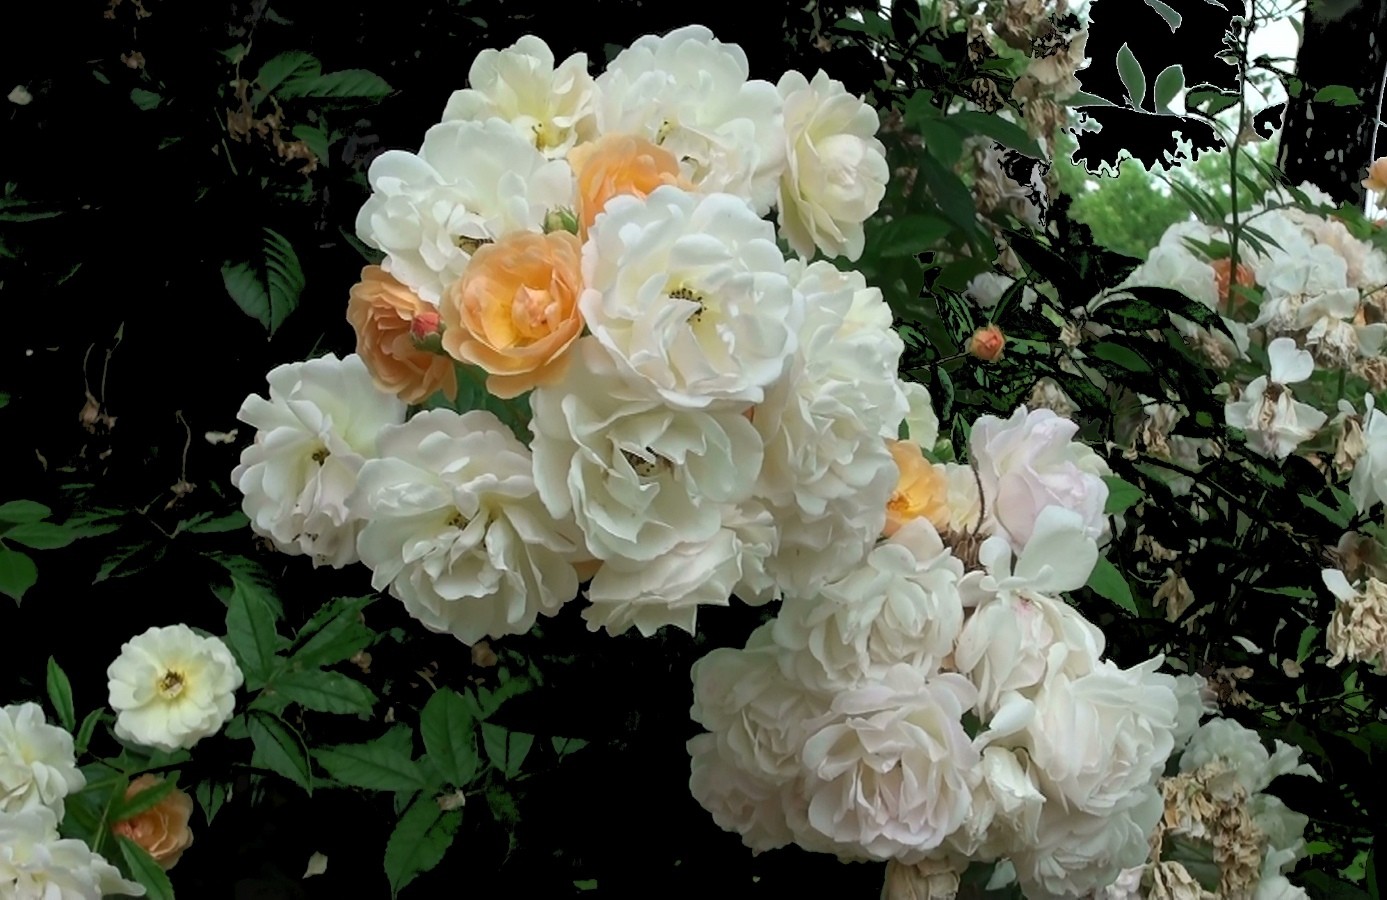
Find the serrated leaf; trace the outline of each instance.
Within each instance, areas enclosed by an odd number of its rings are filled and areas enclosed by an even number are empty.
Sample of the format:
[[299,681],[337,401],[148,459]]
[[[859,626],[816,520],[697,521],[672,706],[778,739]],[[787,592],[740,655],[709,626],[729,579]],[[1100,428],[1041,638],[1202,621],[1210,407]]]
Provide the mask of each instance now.
[[321,74],[321,64],[311,55],[301,51],[289,51],[280,54],[265,63],[258,72],[255,81],[259,89],[254,102],[258,105],[260,99],[264,94],[273,93],[285,82],[291,79],[310,79]]
[[912,256],[921,252],[947,235],[952,227],[948,222],[934,215],[921,213],[907,215],[884,224],[871,238],[871,243],[878,255],[884,258]]
[[32,501],[26,500],[15,500],[0,504],[0,522],[5,522],[19,524],[35,522],[46,518],[52,513],[48,506]]
[[329,163],[328,155],[329,143],[329,137],[323,129],[305,125],[297,125],[292,130],[293,136],[304,143],[317,159],[321,166],[327,167]]
[[583,747],[587,746],[588,742],[582,739],[561,737],[556,736],[551,738],[551,745],[556,755],[561,758],[579,750]]
[[1120,77],[1127,90],[1133,109],[1141,109],[1146,93],[1146,80],[1140,64],[1127,43],[1123,43],[1117,54],[1117,65]]
[[267,769],[283,776],[312,794],[312,776],[307,754],[303,741],[291,727],[281,719],[260,711],[252,711],[247,718],[248,731],[255,749],[253,761]]
[[71,684],[67,676],[54,657],[50,656],[47,663],[46,684],[48,696],[59,722],[66,731],[72,732],[76,725],[76,719]]
[[250,262],[227,262],[222,269],[223,283],[228,293],[241,309],[261,323],[272,337],[297,306],[306,283],[298,257],[289,241],[273,229],[263,228],[262,259],[254,264]]
[[1173,101],[1185,87],[1185,78],[1182,65],[1177,64],[1166,67],[1157,77],[1154,86],[1154,99],[1157,112],[1171,114],[1170,105]]
[[80,727],[75,734],[74,741],[75,752],[79,757],[89,748],[91,739],[97,726],[104,716],[105,711],[99,708],[86,715]]
[[348,69],[310,77],[288,79],[277,93],[281,99],[304,98],[362,100],[379,100],[389,95],[393,89],[383,78],[366,69]]
[[190,533],[222,533],[239,530],[246,528],[249,524],[248,518],[242,511],[234,511],[223,516],[202,521],[188,526],[184,530]]
[[488,758],[494,767],[500,771],[507,780],[513,779],[519,772],[534,740],[534,735],[513,731],[491,723],[483,722],[481,726],[484,747]]
[[117,823],[135,816],[153,807],[176,789],[176,781],[172,779],[164,779],[128,798],[121,794],[111,807],[109,814],[111,822]]
[[342,714],[369,714],[377,699],[373,692],[363,684],[341,673],[311,669],[283,674],[274,679],[273,690],[290,701],[298,704],[306,709],[320,712]]
[[385,850],[384,867],[391,886],[392,896],[398,896],[399,892],[419,875],[432,869],[440,863],[454,839],[461,823],[462,810],[455,810],[445,813],[431,797],[420,795],[404,813],[390,836]]
[[254,586],[233,578],[233,587],[227,599],[226,644],[236,658],[244,674],[246,690],[254,691],[263,686],[276,662],[279,639],[275,629],[275,616],[271,607]]
[[1102,480],[1108,487],[1109,492],[1104,511],[1105,515],[1120,515],[1143,498],[1143,492],[1136,486],[1116,476],[1103,476]]
[[413,757],[413,742],[410,729],[406,726],[398,726],[377,739],[366,743],[340,745],[316,750],[313,757],[334,779],[346,785],[381,791],[413,791],[425,788],[425,780],[418,764]]
[[1316,102],[1325,102],[1337,106],[1346,106],[1350,107],[1362,105],[1363,101],[1350,86],[1337,85],[1328,85],[1318,90],[1312,99]]
[[0,544],[0,592],[12,598],[18,604],[26,593],[37,581],[37,570],[35,564],[27,555]]
[[226,783],[212,781],[204,781],[197,786],[196,791],[197,800],[203,811],[206,822],[210,825],[227,798],[228,790]]
[[0,538],[37,550],[56,549],[69,545],[79,536],[63,525],[50,522],[39,521],[15,525],[0,533]]
[[1036,160],[1043,160],[1047,157],[1039,144],[1022,127],[995,114],[971,110],[951,114],[944,122],[971,135],[984,135],[1005,146],[1018,151]]
[[305,667],[322,667],[349,659],[371,643],[375,634],[360,621],[361,611],[373,601],[372,597],[336,598],[319,610],[299,632],[296,638],[299,647],[289,656],[292,663]]
[[1125,578],[1107,558],[1100,556],[1090,577],[1087,584],[1094,592],[1134,614],[1138,612],[1135,602]]
[[473,781],[480,766],[476,744],[476,724],[465,700],[453,690],[443,687],[431,697],[421,712],[420,731],[428,758],[438,766],[445,779],[456,787],[466,787]]
[[146,850],[126,836],[118,835],[118,840],[122,855],[130,872],[132,879],[145,887],[146,891],[145,896],[146,900],[174,900],[174,891],[167,874]]

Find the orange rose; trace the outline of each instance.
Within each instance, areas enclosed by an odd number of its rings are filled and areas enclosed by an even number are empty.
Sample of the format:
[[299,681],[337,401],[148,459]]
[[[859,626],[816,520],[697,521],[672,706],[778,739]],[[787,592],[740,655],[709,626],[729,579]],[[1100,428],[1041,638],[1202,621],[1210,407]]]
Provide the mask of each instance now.
[[986,362],[994,362],[1002,356],[1005,343],[1005,337],[1001,329],[994,324],[990,324],[977,330],[969,341],[968,352],[977,358]]
[[1387,156],[1375,160],[1368,169],[1367,178],[1361,182],[1361,186],[1367,190],[1380,195],[1387,192]]
[[581,243],[577,237],[563,230],[544,234],[518,231],[476,250],[462,277],[449,286],[442,299],[441,312],[446,327],[442,339],[443,348],[457,360],[478,366],[489,373],[486,388],[497,397],[511,399],[540,384],[551,383],[562,375],[569,359],[566,351],[582,332],[583,322],[577,303],[581,290]]
[[357,334],[357,350],[380,389],[394,394],[407,403],[419,403],[441,389],[451,402],[457,395],[456,368],[449,357],[427,350],[422,344],[438,330],[439,315],[431,306],[377,265],[363,268],[360,282],[351,289],[346,316]]
[[908,441],[888,441],[888,448],[900,472],[898,484],[887,505],[887,518],[883,532],[888,538],[908,521],[922,517],[929,519],[937,529],[945,529],[949,520],[949,510],[947,501],[948,485],[944,474],[925,459],[918,444]]
[[[185,791],[174,788],[154,805],[130,818],[114,823],[111,830],[114,834],[128,838],[145,850],[165,870],[173,868],[183,853],[194,842],[189,822],[193,809],[193,800]],[[163,781],[152,774],[143,774],[131,782],[126,792],[126,800],[159,784]]]
[[678,161],[670,152],[655,144],[638,137],[622,134],[612,134],[573,148],[567,157],[577,177],[581,234],[585,235],[610,198],[621,195],[632,195],[643,198],[661,185],[676,185],[691,191],[692,187],[680,174]]
[[[1220,304],[1227,302],[1230,288],[1232,268],[1231,258],[1226,257],[1212,261],[1211,265],[1215,272]],[[1245,287],[1252,287],[1255,283],[1255,278],[1251,269],[1240,262],[1237,267],[1236,276],[1236,284]],[[1237,309],[1245,305],[1246,301],[1242,296],[1236,296],[1234,304]]]

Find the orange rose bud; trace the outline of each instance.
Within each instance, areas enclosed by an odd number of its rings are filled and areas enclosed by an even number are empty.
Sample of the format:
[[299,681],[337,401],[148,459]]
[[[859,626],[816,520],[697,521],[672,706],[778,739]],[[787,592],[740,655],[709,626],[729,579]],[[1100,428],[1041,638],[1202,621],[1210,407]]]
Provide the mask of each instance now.
[[[1210,262],[1215,272],[1219,299],[1219,303],[1225,303],[1228,298],[1230,288],[1232,265],[1231,258],[1226,257]],[[1251,269],[1239,262],[1236,273],[1236,284],[1243,287],[1252,287],[1255,283],[1255,277]],[[1239,296],[1235,301],[1235,305],[1242,306],[1246,301]]]
[[419,403],[440,389],[451,400],[455,398],[457,389],[455,368],[450,358],[430,351],[418,336],[436,333],[440,317],[434,308],[377,265],[362,270],[361,281],[351,289],[346,317],[357,334],[357,352],[382,390],[396,395],[406,403]]
[[[174,788],[151,807],[129,818],[114,823],[111,827],[114,834],[128,838],[147,852],[165,870],[173,868],[194,839],[188,824],[194,808],[192,798],[184,791]],[[152,774],[143,774],[130,783],[125,794],[127,800],[163,782]]]
[[567,351],[584,329],[577,303],[582,290],[580,238],[564,230],[543,234],[519,231],[476,250],[462,277],[449,286],[442,299],[443,347],[455,360],[476,365],[489,373],[486,390],[503,399],[513,398],[536,386],[553,382],[563,375],[568,359]]
[[999,327],[994,324],[990,324],[977,330],[971,338],[968,345],[968,352],[977,358],[986,362],[994,362],[1002,356],[1005,343],[1005,336]]
[[887,503],[887,514],[883,534],[889,537],[907,522],[922,517],[928,518],[939,530],[947,526],[949,515],[947,501],[948,485],[943,473],[924,458],[919,445],[911,441],[888,441],[888,448],[900,472],[897,486]]
[[584,236],[608,201],[618,195],[632,195],[643,198],[660,186],[677,185],[690,191],[693,187],[681,176],[678,162],[672,153],[649,141],[627,134],[612,134],[573,148],[568,155],[568,160],[577,176],[579,232]]

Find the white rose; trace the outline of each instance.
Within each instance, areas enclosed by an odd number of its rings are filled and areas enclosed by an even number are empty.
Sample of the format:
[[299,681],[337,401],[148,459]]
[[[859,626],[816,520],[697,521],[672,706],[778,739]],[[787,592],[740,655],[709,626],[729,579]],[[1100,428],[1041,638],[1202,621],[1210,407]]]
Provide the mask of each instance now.
[[0,708],[0,811],[16,813],[44,806],[54,811],[58,819],[64,815],[64,797],[81,790],[87,782],[76,765],[73,737],[62,728],[48,724],[39,704],[29,702]]
[[715,823],[724,830],[737,833],[754,854],[788,845],[793,842],[794,836],[787,823],[782,798],[787,789],[763,779],[759,773],[749,773],[737,766],[723,751],[713,734],[703,733],[690,740],[687,745],[691,758],[690,790],[693,796],[712,816]]
[[770,622],[753,631],[744,649],[718,648],[698,660],[691,669],[694,701],[690,716],[714,734],[724,756],[735,766],[762,779],[777,784],[789,783],[804,772],[799,759],[810,728],[828,713],[827,700],[784,674],[780,660],[781,652],[772,640]]
[[1314,360],[1308,352],[1297,349],[1294,339],[1283,337],[1272,340],[1267,349],[1271,372],[1253,380],[1244,390],[1240,399],[1225,404],[1225,420],[1228,425],[1245,431],[1248,450],[1263,456],[1283,460],[1300,444],[1312,438],[1329,418],[1325,413],[1309,405],[1295,401],[1288,385],[1307,380],[1314,372]]
[[1192,772],[1216,760],[1223,762],[1250,796],[1264,790],[1274,778],[1284,774],[1296,774],[1319,778],[1309,764],[1300,764],[1300,749],[1275,740],[1276,752],[1271,755],[1263,745],[1259,734],[1230,719],[1214,718],[1200,726],[1180,758],[1180,771]]
[[598,93],[597,121],[599,134],[632,133],[662,146],[680,160],[683,175],[703,193],[722,192],[734,194],[753,205],[757,217],[767,214],[775,198],[776,183],[785,164],[784,129],[781,98],[774,85],[761,80],[748,80],[748,58],[738,45],[719,42],[706,27],[693,25],[673,30],[665,36],[645,35],[621,52],[595,81]]
[[1258,279],[1263,289],[1264,297],[1257,317],[1250,323],[1250,327],[1264,327],[1268,334],[1274,336],[1296,331],[1300,307],[1329,292],[1348,289],[1346,264],[1343,258],[1330,247],[1314,243],[1303,254],[1279,256],[1258,272]]
[[107,895],[145,896],[144,886],[122,877],[118,869],[80,840],[59,838],[55,813],[43,806],[20,812],[0,811],[0,896],[17,900],[98,900]]
[[447,121],[429,128],[418,154],[397,150],[386,151],[372,162],[368,172],[372,193],[356,217],[357,236],[368,245],[385,252],[384,269],[435,305],[448,286],[462,274],[477,247],[515,231],[541,232],[548,212],[557,208],[573,208],[574,179],[568,163],[561,160],[549,160],[505,120],[494,118],[483,121]]
[[869,445],[863,454],[876,467],[877,477],[857,495],[841,498],[828,507],[821,516],[806,516],[798,506],[772,506],[780,529],[780,544],[766,565],[778,588],[789,596],[813,596],[832,580],[841,577],[861,564],[881,533],[885,518],[886,503],[898,479],[895,463],[883,443],[879,452]]
[[1214,310],[1218,309],[1219,297],[1216,271],[1210,264],[1199,258],[1187,248],[1182,240],[1163,240],[1151,252],[1145,262],[1135,270],[1121,283],[1120,287],[1149,286],[1174,289]]
[[590,331],[613,356],[627,377],[650,386],[672,406],[700,408],[719,402],[744,405],[762,402],[766,388],[782,376],[796,345],[796,333],[804,316],[804,300],[793,290],[770,224],[758,218],[742,201],[728,194],[692,195],[674,186],[661,186],[644,198],[625,196],[613,198],[598,217],[583,250],[584,289],[578,304]]
[[450,633],[465,643],[528,631],[540,613],[551,616],[578,593],[579,580],[572,565],[581,548],[581,536],[571,521],[554,521],[535,489],[531,453],[493,413],[476,409],[461,415],[445,408],[417,413],[408,423],[386,429],[379,440],[381,457],[364,463],[351,504],[365,522],[358,541],[362,560],[373,571],[372,586],[401,599],[409,613],[434,632]]
[[1057,792],[1071,808],[1105,815],[1124,804],[1135,791],[1154,782],[1174,747],[1174,731],[1178,706],[1172,676],[1156,672],[1163,660],[1160,656],[1124,671],[1108,660],[1088,674],[1073,678],[1061,672],[1048,680],[1034,696],[1035,716],[1025,731],[1032,758],[1049,793]]
[[812,258],[816,245],[828,257],[844,256],[853,261],[860,257],[864,246],[863,223],[875,213],[882,200],[890,174],[883,145],[875,136],[880,124],[877,111],[820,70],[810,82],[800,72],[788,71],[776,86],[784,104],[784,123],[787,145],[787,165],[779,185],[779,232],[802,258]]
[[1174,734],[1176,751],[1184,750],[1197,729],[1202,718],[1217,712],[1218,708],[1206,678],[1197,674],[1175,675],[1175,688],[1178,704],[1177,720]]
[[[987,271],[979,274],[972,279],[965,288],[965,295],[971,298],[983,309],[994,308],[1008,290],[1017,282],[1015,278],[993,271]],[[1019,301],[1021,308],[1028,310],[1032,308],[1039,296],[1030,286],[1024,286]]]
[[946,674],[929,678],[907,664],[889,669],[881,680],[834,696],[832,708],[834,716],[815,728],[804,744],[802,763],[807,772],[804,789],[809,795],[808,825],[850,854],[881,860],[894,858],[909,865],[924,859],[970,818],[974,790],[979,780],[980,757],[960,723],[965,710],[974,704],[974,688],[961,676]]
[[917,382],[902,381],[901,386],[907,399],[908,409],[905,419],[908,439],[926,450],[933,448],[939,438],[939,420],[933,409],[932,400],[927,388]]
[[120,656],[107,669],[109,704],[118,713],[114,731],[120,739],[170,752],[191,747],[220,730],[234,709],[234,692],[243,685],[243,674],[225,644],[216,637],[200,635],[184,624],[152,628],[122,644]]
[[588,70],[586,54],[573,54],[556,68],[553,52],[543,40],[533,35],[525,35],[506,50],[484,49],[474,60],[468,76],[469,88],[455,91],[448,101],[441,121],[482,121],[493,117],[507,120],[520,136],[549,158],[563,158],[576,142],[595,136],[595,87]]
[[796,667],[792,675],[807,685],[829,692],[856,686],[866,679],[881,678],[891,666],[905,662],[926,673],[936,671],[952,650],[963,623],[963,608],[956,585],[964,567],[947,549],[928,520],[921,518],[906,523],[889,539],[876,546],[862,566],[826,586],[817,598],[786,597],[772,629],[776,642],[790,652]]
[[280,551],[291,555],[310,554],[315,566],[326,564],[338,568],[357,561],[356,537],[360,523],[348,509],[347,500],[355,487],[357,474],[366,458],[374,456],[377,436],[382,428],[404,421],[407,406],[394,396],[377,390],[365,363],[355,353],[339,360],[332,354],[309,361],[278,366],[268,374],[269,399],[251,394],[242,405],[237,418],[257,429],[254,443],[243,451],[230,479],[244,495],[242,507],[256,533],[269,537]]
[[1109,526],[1104,512],[1109,490],[1102,477],[1112,472],[1089,446],[1072,441],[1080,426],[1048,409],[1028,410],[1021,406],[1007,421],[988,415],[979,417],[972,429],[970,444],[991,518],[1019,552],[1030,538],[1039,514],[1046,506],[1057,505],[1081,514],[1088,534],[1096,540],[1102,540]]
[[1046,803],[1038,827],[1039,844],[1015,847],[1010,857],[1023,890],[1027,898],[1080,898],[1113,883],[1122,871],[1142,865],[1149,854],[1149,836],[1159,820],[1163,809],[1161,794],[1153,787],[1146,787],[1131,795],[1125,807],[1102,815],[1095,815],[1068,809],[1061,803]]
[[982,779],[974,796],[974,813],[965,827],[950,838],[950,844],[960,853],[970,858],[988,860],[1006,856],[1013,847],[1034,845],[1037,841],[1040,818],[1046,799],[1039,786],[1035,768],[1023,751],[988,745],[982,752]]
[[682,543],[708,542],[726,523],[730,507],[749,498],[762,457],[761,436],[739,411],[724,409],[673,409],[623,378],[600,344],[592,337],[578,340],[568,372],[558,384],[537,388],[531,396],[535,483],[542,499],[554,518],[575,517],[591,552],[600,559],[654,560]]

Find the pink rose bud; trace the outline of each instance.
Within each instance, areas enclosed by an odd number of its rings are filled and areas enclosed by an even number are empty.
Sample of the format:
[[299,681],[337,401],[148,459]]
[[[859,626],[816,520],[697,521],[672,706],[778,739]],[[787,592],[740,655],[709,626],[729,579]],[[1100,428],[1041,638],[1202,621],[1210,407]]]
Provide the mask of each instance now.
[[426,340],[431,336],[439,332],[441,319],[438,312],[431,310],[425,310],[417,313],[411,321],[411,334],[415,341],[421,342]]

